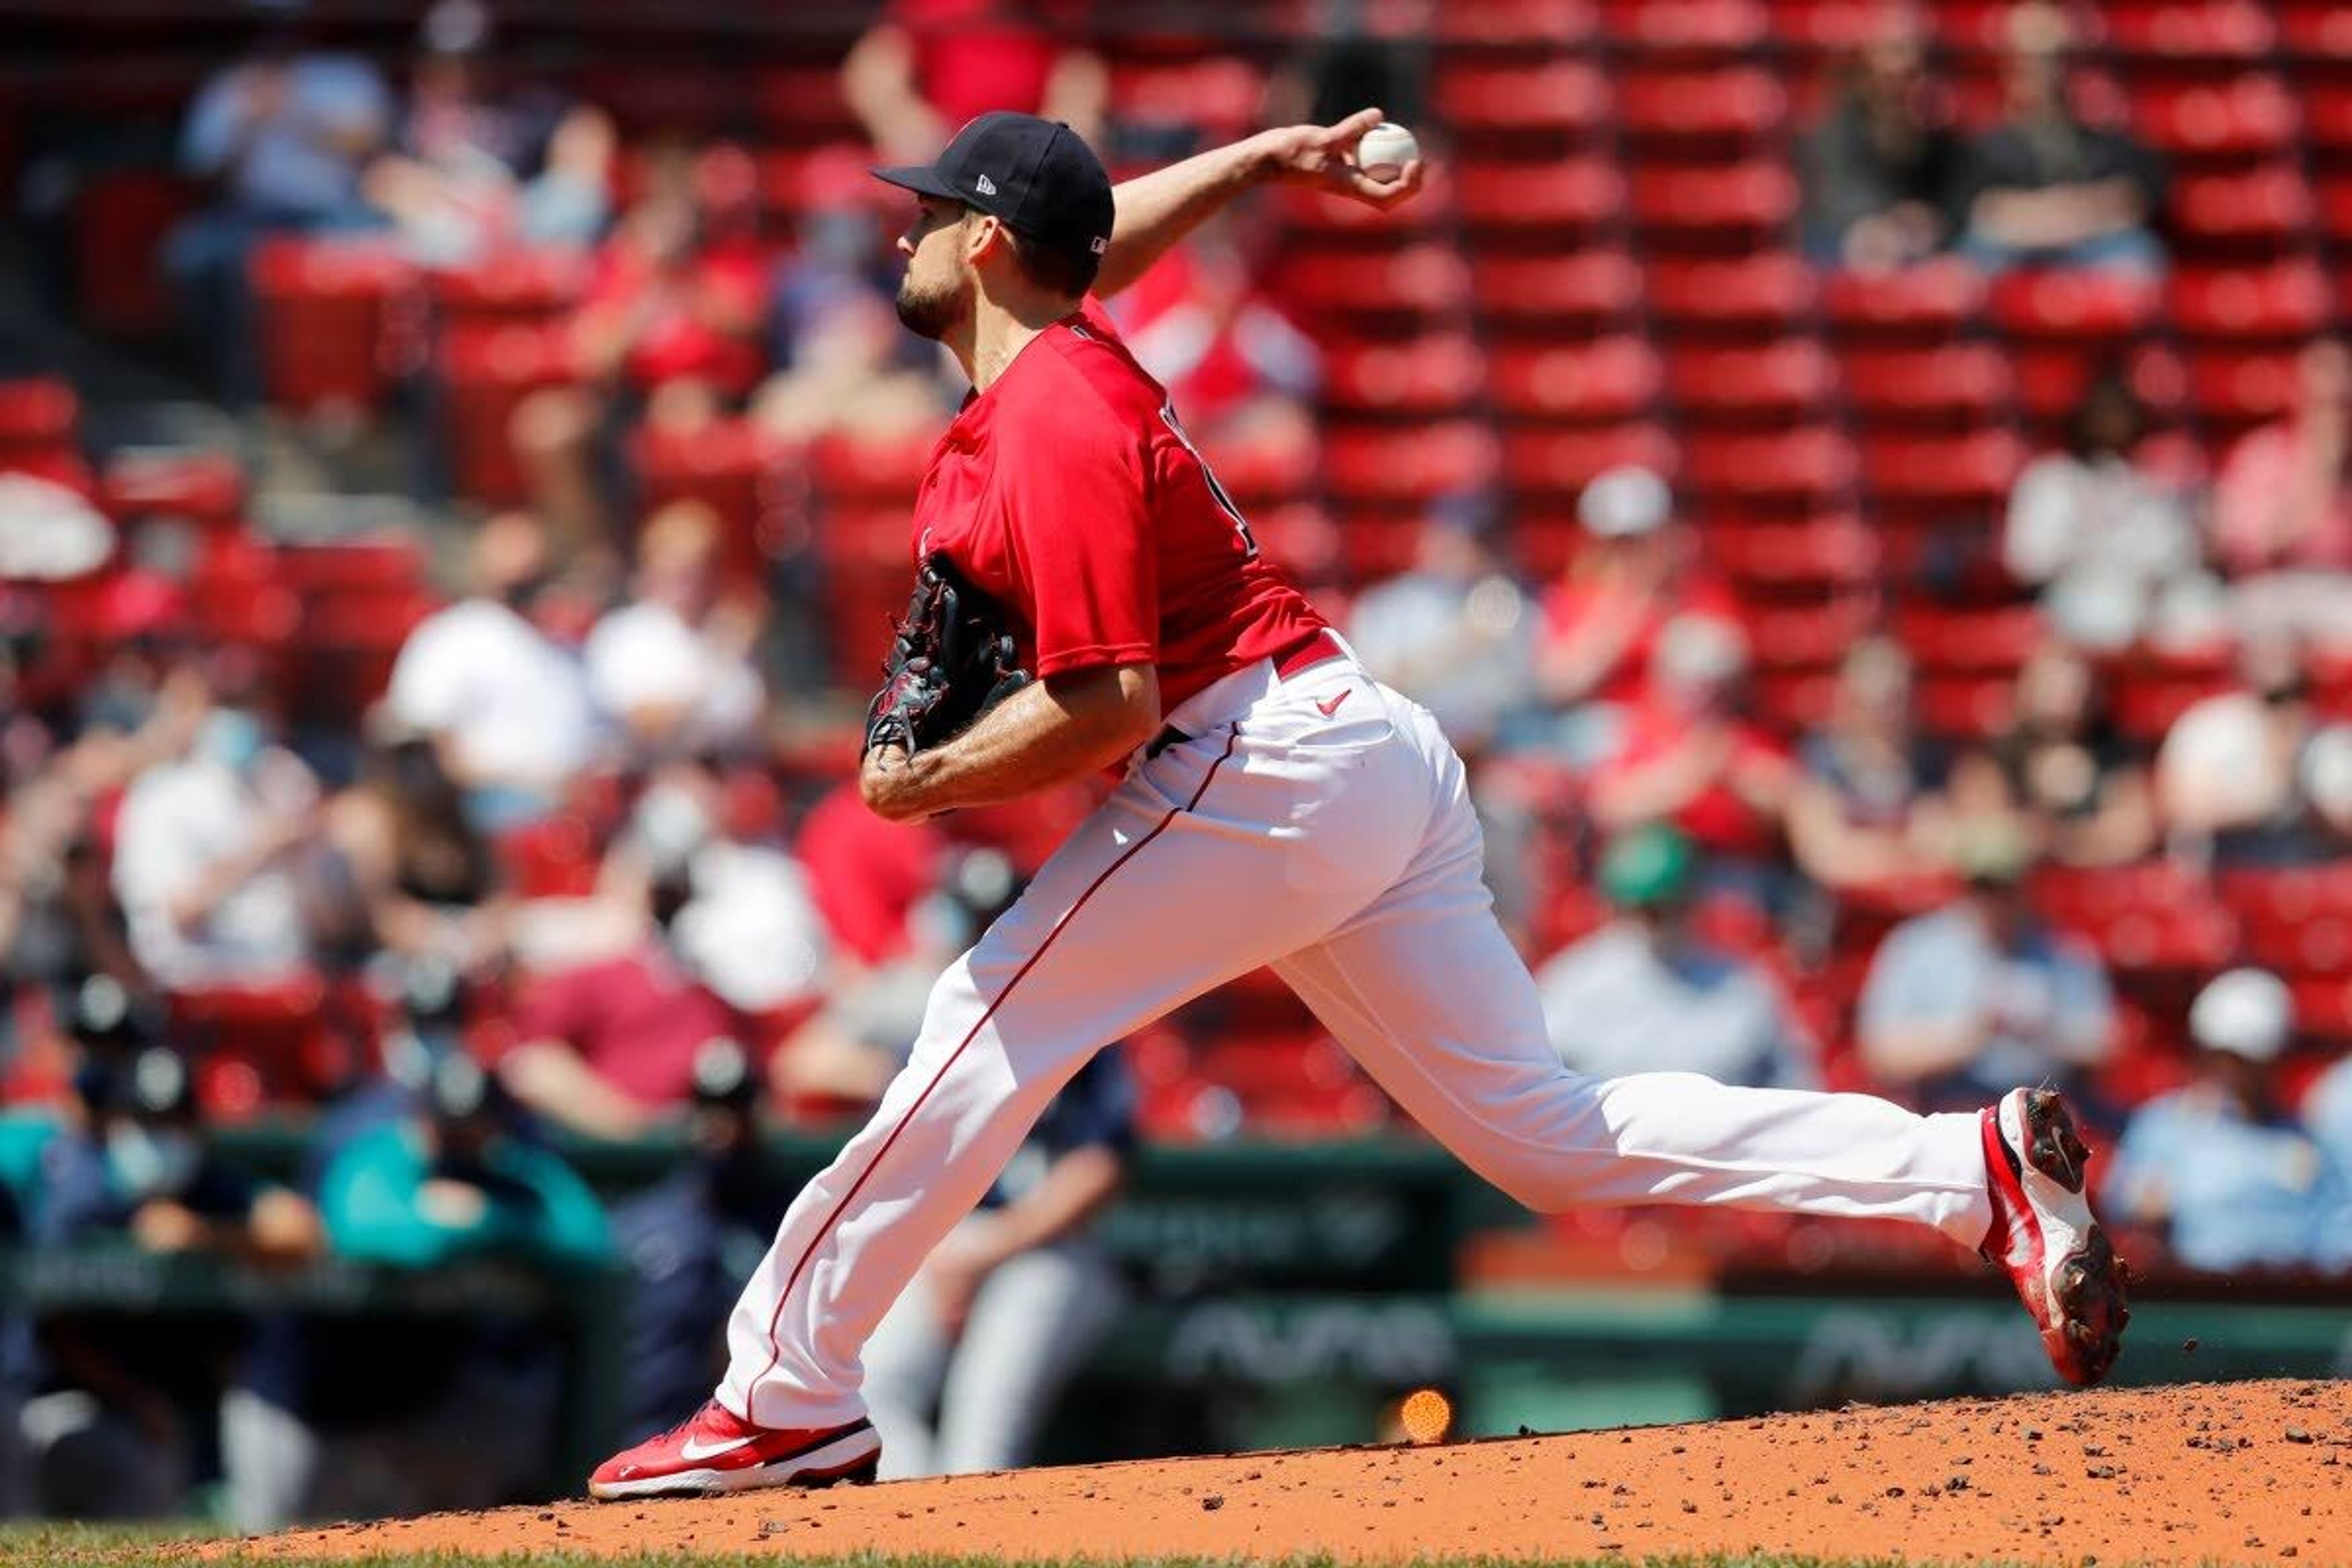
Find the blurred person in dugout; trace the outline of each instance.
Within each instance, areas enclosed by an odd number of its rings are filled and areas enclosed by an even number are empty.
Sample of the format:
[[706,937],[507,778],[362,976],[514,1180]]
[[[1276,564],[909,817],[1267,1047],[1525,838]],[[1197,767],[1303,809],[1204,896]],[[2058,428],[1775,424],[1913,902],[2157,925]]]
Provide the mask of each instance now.
[[1803,195],[1802,229],[1807,248],[1817,262],[1864,271],[1883,271],[1919,262],[1942,249],[1951,235],[1963,151],[1927,65],[1930,42],[1925,18],[1910,5],[1892,5],[1881,11],[1870,33],[1845,66],[1838,91],[1822,122],[1804,140],[1799,159]]
[[[330,1325],[287,1356],[266,1395],[235,1402],[223,1429],[232,1454],[232,1511],[246,1529],[303,1518],[366,1518],[517,1501],[544,1487],[562,1368],[544,1323],[494,1314],[372,1322],[358,1335]],[[424,1269],[479,1258],[508,1258],[553,1269],[597,1268],[612,1258],[604,1209],[593,1193],[560,1158],[530,1139],[495,1081],[461,1051],[427,1049],[403,1113],[359,1131],[328,1162],[320,1178],[320,1210],[333,1253],[361,1262]],[[491,1422],[499,1440],[480,1440]]]
[[209,78],[191,105],[178,150],[181,169],[211,186],[215,201],[173,229],[164,242],[161,263],[175,292],[180,319],[222,398],[236,406],[254,403],[262,392],[257,314],[247,276],[255,247],[272,233],[314,233],[379,226],[381,220],[360,195],[361,171],[385,146],[394,112],[391,95],[377,69],[362,58],[315,47],[311,25],[299,5],[256,5],[249,8],[267,20],[245,58]]
[[901,262],[893,248],[863,150],[826,149],[812,153],[800,172],[802,207],[793,253],[777,268],[770,324],[770,356],[776,370],[752,396],[751,416],[764,430],[792,443],[807,443],[831,434],[866,439],[929,438],[956,407],[957,395],[938,347],[903,331],[893,305]]
[[2290,866],[2326,860],[2352,840],[2352,726],[2323,722],[2315,704],[2312,677],[2297,638],[2286,632],[2268,632],[2248,639],[2238,648],[2238,689],[2202,699],[2186,710],[2165,734],[2156,760],[2157,800],[2168,844],[2175,855],[2188,861],[2229,867]]
[[1699,934],[1694,924],[1701,872],[1699,850],[1687,835],[1667,823],[1650,823],[1613,837],[1601,855],[1596,880],[1619,914],[1608,926],[1566,949],[1536,972],[1549,1040],[1563,1063],[1575,1072],[1601,1077],[1641,1071],[1692,1071],[1727,1084],[1790,1089],[1817,1088],[1814,1048],[1791,1018],[1777,984],[1761,966],[1720,949]]
[[618,555],[614,504],[627,484],[616,463],[625,433],[643,423],[657,432],[697,429],[744,403],[767,370],[761,336],[767,310],[767,263],[754,231],[758,171],[740,149],[716,147],[697,153],[671,144],[648,155],[644,191],[598,253],[586,292],[567,325],[573,380],[532,393],[516,406],[509,433],[535,506],[561,539],[563,557],[602,570]]
[[462,792],[467,819],[479,831],[492,834],[538,819],[555,808],[571,780],[592,764],[604,739],[579,658],[533,619],[556,574],[557,564],[546,528],[530,512],[512,511],[495,515],[478,527],[471,545],[467,595],[416,624],[399,651],[383,702],[389,719],[402,728],[434,737],[445,769]]
[[679,500],[665,505],[647,519],[638,537],[629,599],[600,618],[583,648],[590,693],[599,710],[617,725],[628,761],[643,766],[676,756],[740,752],[757,743],[766,693],[752,657],[761,628],[761,607],[750,596],[722,592],[723,523],[714,510],[698,500]]
[[2109,366],[2095,378],[2069,419],[2064,449],[2038,457],[2022,470],[2010,494],[2001,548],[2009,575],[2037,592],[2042,612],[2055,630],[2080,647],[2114,654],[2145,642],[2159,647],[2199,647],[2228,634],[2227,602],[2221,586],[2205,568],[2192,500],[2179,484],[2140,464],[2134,456],[2147,433],[2148,412],[2120,366]]
[[2280,1101],[2277,1064],[2294,1037],[2293,1000],[2284,982],[2262,969],[2240,968],[2217,976],[2199,994],[2189,1015],[2189,1034],[2197,1053],[2190,1083],[2138,1108],[2126,1127],[2105,1181],[2106,1203],[2118,1220],[2160,1229],[2173,1258],[2192,1268],[2221,1274],[2252,1268],[2339,1271],[2352,1268],[2352,1175]]
[[388,152],[367,165],[361,186],[368,201],[393,219],[412,253],[425,265],[459,268],[504,246],[579,247],[593,242],[606,222],[615,132],[608,117],[590,106],[568,105],[552,93],[530,88],[494,93],[489,79],[495,17],[479,0],[440,0],[426,12],[419,29],[409,91]]
[[1664,479],[1645,468],[1626,465],[1594,477],[1579,498],[1578,515],[1586,537],[1563,580],[1547,590],[1534,670],[1539,697],[1562,714],[1559,740],[1570,765],[1587,769],[1607,759],[1622,742],[1624,720],[1644,690],[1655,642],[1668,622],[1682,615],[1713,616],[1738,629],[1742,624],[1738,602],[1725,586],[1700,567],[1691,532],[1675,515],[1673,495]]
[[1874,956],[1859,1002],[1855,1026],[1862,1064],[1874,1081],[1906,1102],[1930,1111],[1984,1103],[1987,1084],[2043,1083],[2059,1087],[2079,1104],[2100,1104],[2088,1077],[2113,1051],[2115,1019],[2111,985],[2095,949],[2042,921],[2027,887],[2035,852],[2022,824],[1992,818],[1974,820],[1955,836],[1954,860],[1965,884],[1959,895],[1944,907],[1905,921],[1892,930]]
[[843,60],[842,95],[886,162],[930,157],[959,126],[991,110],[1023,111],[1064,122],[1090,145],[1099,145],[1109,86],[1108,71],[1097,56],[1070,41],[1087,18],[1087,8],[1059,0],[891,0]]
[[315,860],[322,795],[308,766],[280,744],[255,675],[221,661],[214,667],[208,700],[181,754],[154,763],[132,780],[121,805],[112,865],[113,887],[128,921],[130,942],[142,968],[168,989],[274,983],[301,973],[315,957],[310,935],[323,911]]
[[[190,1486],[223,1471],[221,1411],[224,1400],[257,1373],[248,1357],[249,1325],[236,1317],[135,1311],[76,1312],[44,1322],[38,1337],[37,1391],[19,1416],[35,1504],[40,1511],[60,1517],[156,1518],[180,1510]],[[198,1117],[187,1064],[171,1048],[152,1045],[127,1058],[89,1057],[77,1074],[72,1121],[42,1152],[41,1198],[31,1240],[42,1249],[125,1244],[150,1254],[204,1254],[265,1266],[300,1263],[320,1251],[320,1219],[310,1203],[289,1191],[260,1186],[214,1159]]]
[[2036,0],[2016,7],[2008,17],[2002,68],[2007,118],[1969,145],[1964,176],[1962,254],[1987,273],[2024,267],[2095,269],[2147,277],[2161,273],[2167,258],[2152,227],[2161,214],[2167,175],[2160,159],[2120,131],[2088,122],[2070,100],[2071,25],[2059,6]]
[[2352,647],[2352,351],[2340,340],[2327,337],[2308,345],[2297,358],[2294,405],[2288,417],[2248,434],[2231,450],[2218,480],[2210,516],[2210,549],[2232,583],[2231,619],[2242,638],[2286,632],[2336,652]]

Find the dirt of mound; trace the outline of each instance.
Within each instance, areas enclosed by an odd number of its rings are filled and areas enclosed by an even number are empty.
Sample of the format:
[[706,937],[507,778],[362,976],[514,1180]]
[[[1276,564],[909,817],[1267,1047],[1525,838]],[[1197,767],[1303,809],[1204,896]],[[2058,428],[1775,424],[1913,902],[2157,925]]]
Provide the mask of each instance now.
[[2269,1383],[1968,1401],[1409,1448],[1363,1448],[1063,1468],[806,1493],[768,1491],[714,1500],[567,1505],[299,1531],[244,1543],[254,1558],[448,1548],[479,1552],[673,1549],[835,1554],[856,1550],[1034,1558],[1325,1554],[1357,1562],[1433,1554],[1535,1558],[1763,1550],[1836,1556],[2068,1563],[2265,1562],[2352,1564],[2352,1383]]

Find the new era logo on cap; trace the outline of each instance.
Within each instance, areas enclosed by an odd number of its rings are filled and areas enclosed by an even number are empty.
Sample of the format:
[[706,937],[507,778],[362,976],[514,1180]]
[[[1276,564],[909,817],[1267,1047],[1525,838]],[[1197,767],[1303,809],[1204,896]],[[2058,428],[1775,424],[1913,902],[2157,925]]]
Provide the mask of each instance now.
[[1025,238],[1070,255],[1097,256],[1106,253],[1115,215],[1109,178],[1090,149],[1065,125],[1030,115],[992,110],[961,127],[933,165],[874,170],[877,177],[907,189],[962,204],[1000,218]]

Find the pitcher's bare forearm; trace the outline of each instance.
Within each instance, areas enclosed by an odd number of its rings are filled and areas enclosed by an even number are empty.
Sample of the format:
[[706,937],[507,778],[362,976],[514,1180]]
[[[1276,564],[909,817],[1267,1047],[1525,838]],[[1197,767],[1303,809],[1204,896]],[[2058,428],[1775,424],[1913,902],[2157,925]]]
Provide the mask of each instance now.
[[944,745],[911,754],[887,745],[868,752],[861,768],[861,794],[869,808],[889,820],[919,820],[947,811],[998,804],[1086,776],[1116,763],[1154,735],[1161,724],[1156,669],[1148,665],[1096,668],[1047,678],[1013,694],[968,730]]

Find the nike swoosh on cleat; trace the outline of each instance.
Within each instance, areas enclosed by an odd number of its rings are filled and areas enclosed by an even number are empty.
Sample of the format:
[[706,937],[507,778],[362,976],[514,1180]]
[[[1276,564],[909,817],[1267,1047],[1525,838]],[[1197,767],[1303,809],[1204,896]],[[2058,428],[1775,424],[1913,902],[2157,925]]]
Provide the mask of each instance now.
[[706,1447],[699,1446],[698,1440],[689,1440],[682,1446],[679,1451],[681,1458],[689,1461],[697,1461],[719,1456],[742,1447],[756,1440],[752,1436],[739,1438]]

